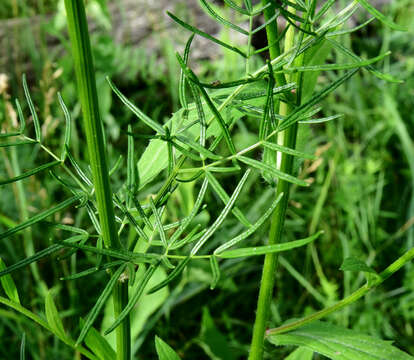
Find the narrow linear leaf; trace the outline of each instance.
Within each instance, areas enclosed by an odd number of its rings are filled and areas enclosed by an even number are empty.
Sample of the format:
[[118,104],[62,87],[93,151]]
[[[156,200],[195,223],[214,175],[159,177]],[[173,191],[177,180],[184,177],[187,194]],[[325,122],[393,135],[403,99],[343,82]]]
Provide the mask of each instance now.
[[22,339],[20,347],[20,360],[25,360],[26,358],[25,354],[26,342],[26,335],[27,334],[23,333]]
[[381,60],[392,53],[388,51],[385,53],[371,59],[366,60],[362,60],[357,62],[342,64],[327,64],[317,65],[303,66],[286,68],[284,71],[300,72],[317,71],[342,70],[353,69],[363,67],[372,64]]
[[24,222],[0,234],[0,240],[4,239],[26,228],[31,226],[48,217],[64,209],[78,201],[82,198],[82,195],[76,195],[66,200],[52,208],[38,214],[30,218]]
[[155,222],[156,228],[160,236],[161,240],[162,243],[165,248],[168,246],[166,237],[165,232],[163,228],[162,222],[160,216],[152,198],[151,196],[149,200],[150,201],[150,205],[155,219]]
[[315,160],[317,159],[317,156],[310,154],[309,154],[293,149],[274,143],[263,141],[263,146],[280,152],[306,159]]
[[244,53],[239,49],[220,40],[194,27],[186,23],[168,11],[167,10],[167,15],[171,17],[173,20],[186,29],[207,39],[221,46],[226,48],[239,54],[245,58],[247,57],[245,53]]
[[227,5],[235,10],[240,13],[244,15],[250,15],[249,11],[248,11],[245,9],[236,4],[234,1],[230,0],[224,0],[224,1]]
[[82,343],[92,326],[100,312],[102,308],[108,299],[111,294],[114,287],[117,283],[122,273],[126,269],[126,264],[123,264],[115,271],[108,282],[105,287],[89,314],[83,326],[79,336],[76,341],[76,345]]
[[237,160],[238,159],[242,162],[252,167],[262,171],[266,171],[279,178],[286,181],[297,185],[306,187],[310,184],[303,180],[297,178],[291,175],[284,173],[277,169],[262,162],[249,158],[242,156],[237,156]]
[[318,238],[323,232],[319,230],[319,232],[309,237],[302,239],[284,243],[278,244],[255,247],[241,248],[240,249],[228,250],[215,255],[222,258],[235,258],[252,256],[263,255],[271,253],[276,253],[286,251],[306,245],[312,242]]
[[232,208],[240,193],[244,184],[245,184],[250,173],[250,168],[245,173],[240,181],[220,214],[210,227],[209,227],[205,233],[198,241],[191,251],[190,256],[194,256],[204,244],[215,232],[225,219]]
[[109,84],[111,88],[121,101],[125,105],[142,121],[148,126],[154,130],[155,131],[163,135],[165,135],[165,131],[162,127],[161,125],[160,125],[150,118],[145,114],[136,106],[126,98],[114,84],[109,77],[106,77],[106,79]]
[[374,7],[366,0],[357,0],[368,12],[381,22],[390,28],[394,30],[401,31],[406,31],[408,30],[404,27],[395,23],[384,15]]
[[[214,176],[208,171],[206,171],[205,174],[210,184],[213,188],[216,193],[223,202],[225,204],[229,201],[229,197],[230,198],[226,192]],[[239,208],[235,207],[232,210],[232,212],[237,219],[244,225],[248,227],[252,226],[251,225],[251,224]]]
[[188,263],[191,259],[191,258],[192,257],[188,256],[180,262],[174,269],[174,270],[170,272],[166,278],[158,284],[151,288],[148,292],[148,294],[151,294],[161,289],[166,286],[177,277],[180,275]]
[[205,101],[213,114],[215,119],[217,120],[228,147],[231,153],[233,154],[236,152],[235,147],[232,141],[227,125],[219,111],[217,109],[204,88],[200,84],[196,76],[184,63],[180,55],[177,52],[177,58],[188,79],[194,82],[198,87]]
[[219,256],[220,253],[242,241],[252,235],[256,230],[260,228],[263,224],[273,213],[283,196],[282,192],[273,202],[269,209],[258,219],[256,223],[252,225],[249,229],[237,236],[233,238],[224,244],[217,248],[214,252],[215,255]]
[[23,173],[13,178],[6,179],[4,180],[0,180],[0,186],[3,185],[19,181],[26,178],[34,175],[38,173],[49,169],[57,165],[62,163],[61,160],[57,160],[42,165],[36,168]]
[[340,118],[344,116],[344,114],[338,114],[330,116],[319,118],[298,121],[299,124],[315,124],[322,123],[334,120]]
[[244,35],[248,36],[249,32],[240,27],[239,26],[232,23],[221,17],[217,12],[212,9],[206,0],[199,0],[201,6],[205,9],[207,14],[211,16],[213,19],[222,24],[225,26],[229,27],[238,32]]
[[71,133],[71,117],[69,112],[66,106],[60,93],[58,91],[58,100],[64,114],[65,119],[66,123],[65,132],[64,144],[61,157],[62,161],[64,161],[66,157],[67,149],[70,145]]
[[64,247],[70,247],[74,248],[88,252],[99,254],[135,263],[154,263],[156,259],[160,256],[156,254],[138,253],[120,249],[116,250],[103,248],[104,249],[99,249],[93,246],[76,244],[74,243],[64,243]]
[[284,130],[299,120],[306,112],[323,99],[329,94],[354,75],[359,69],[353,69],[345,74],[313,96],[313,97],[290,114],[285,119],[278,128],[279,132]]
[[180,358],[174,350],[165,342],[160,338],[157,336],[155,336],[155,345],[158,357],[159,360],[180,360]]
[[41,130],[39,120],[33,102],[31,98],[26,79],[26,75],[24,74],[23,73],[22,79],[25,96],[31,113],[34,125],[36,141],[41,142]]
[[[16,106],[19,120],[20,122],[20,134],[24,134],[25,129],[26,127],[26,123],[25,118],[23,114],[23,112],[19,101],[16,97],[15,102]],[[2,133],[0,136],[1,139],[2,135]]]
[[90,187],[94,187],[93,186],[92,182],[86,174],[82,169],[78,162],[76,160],[71,154],[68,148],[66,148],[66,154],[70,162],[74,168],[77,173],[86,185]]
[[20,140],[16,141],[3,143],[0,143],[0,148],[3,147],[10,147],[23,145],[36,143],[35,141],[31,140]]
[[217,260],[217,256],[213,255],[210,258],[210,266],[212,273],[212,283],[211,281],[210,288],[211,290],[215,289],[216,286],[220,278],[220,270],[219,265]]
[[120,325],[123,320],[128,316],[133,309],[140,298],[145,288],[158,266],[159,265],[154,265],[149,267],[146,271],[144,275],[141,279],[139,284],[134,294],[129,299],[128,303],[119,315],[115,320],[113,324],[105,331],[105,335],[106,335],[113,331],[116,327]]
[[[33,255],[15,263],[6,268],[0,270],[0,277],[2,277],[13,272],[33,263],[38,261],[58,251],[65,246],[58,244],[54,244],[44,249],[37,252]],[[63,241],[67,243],[80,241],[89,237],[81,234],[76,236],[72,237]]]
[[[20,300],[19,297],[18,292],[13,279],[10,274],[1,277],[0,281],[3,288],[8,298],[13,301],[20,304]],[[7,268],[1,257],[0,260],[0,274],[4,272]]]
[[49,290],[46,295],[45,304],[45,308],[46,318],[49,325],[53,330],[58,337],[62,339],[64,339],[67,337],[64,330],[63,324],[58,311],[55,304],[50,290]]
[[[179,84],[179,98],[181,106],[187,111],[188,111],[188,105],[186,97],[186,81],[184,72],[181,68]],[[184,48],[183,60],[186,65],[188,62],[189,55],[191,44],[194,38],[195,34],[193,32],[190,37],[186,43],[185,50]]]
[[90,268],[80,272],[69,275],[65,277],[62,277],[58,280],[64,281],[73,280],[81,278],[97,272],[109,269],[116,266],[122,265],[122,264],[126,262],[122,260],[116,260],[118,261],[114,261],[106,263],[101,266],[97,267],[97,266]]

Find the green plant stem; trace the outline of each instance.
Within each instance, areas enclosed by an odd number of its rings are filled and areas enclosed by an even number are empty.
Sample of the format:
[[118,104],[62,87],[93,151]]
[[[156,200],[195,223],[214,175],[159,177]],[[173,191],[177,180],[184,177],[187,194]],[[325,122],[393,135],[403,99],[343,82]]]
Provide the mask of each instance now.
[[[96,196],[98,213],[104,242],[107,248],[120,248],[121,244],[118,237],[112,200],[112,190],[110,185],[107,161],[106,148],[102,122],[100,117],[95,76],[85,11],[83,0],[65,0],[69,34],[70,38],[78,88],[81,104],[89,156]],[[130,321],[128,316],[117,329],[117,360],[129,360],[131,356]],[[128,283],[118,282],[113,292],[114,308],[116,318],[128,301]]]
[[301,319],[279,327],[267,331],[266,335],[274,335],[287,332],[322,318],[347,306],[353,303],[368,293],[368,292],[381,284],[410,261],[414,258],[414,248],[412,248],[390,265],[371,281],[367,283],[363,286],[348,296],[333,305]]
[[[263,357],[263,350],[266,326],[269,315],[269,311],[273,293],[277,260],[277,254],[267,254],[264,261],[256,314],[251,345],[250,349],[249,360],[261,360]],[[279,179],[276,190],[276,197],[284,194],[279,205],[272,216],[268,244],[272,245],[280,242],[289,195],[289,183]],[[266,28],[268,44],[275,44],[269,50],[271,60],[280,55],[280,49],[279,44],[275,42],[278,36],[277,31],[277,21],[270,23]],[[297,123],[278,134],[278,143],[289,148],[295,148],[297,131]],[[280,161],[280,170],[285,173],[292,174],[293,157],[286,154],[281,154]],[[293,47],[294,33],[293,26],[286,32],[285,45],[285,52],[287,52]],[[283,116],[288,115],[291,110],[290,105],[281,102],[279,114]],[[276,80],[279,86],[286,84],[286,80],[283,74],[275,74]],[[268,21],[274,13],[274,8],[270,7],[264,11],[265,21]],[[265,5],[270,1],[262,0],[262,4]]]

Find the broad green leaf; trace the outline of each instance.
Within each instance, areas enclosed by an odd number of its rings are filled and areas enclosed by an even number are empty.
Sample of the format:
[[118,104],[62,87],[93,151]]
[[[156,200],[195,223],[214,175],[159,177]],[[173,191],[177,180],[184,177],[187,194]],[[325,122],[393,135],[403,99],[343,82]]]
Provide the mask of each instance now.
[[384,341],[358,332],[320,321],[317,321],[287,333],[276,335],[270,335],[266,338],[274,344],[278,346],[285,345],[291,345],[302,346],[327,357],[333,360],[413,360],[414,358],[408,354],[391,345],[391,341]]
[[263,255],[271,253],[276,253],[286,251],[306,245],[312,242],[318,238],[323,232],[319,230],[319,232],[309,237],[302,239],[278,244],[261,246],[255,247],[242,248],[238,249],[224,251],[216,255],[217,256],[223,258],[235,258],[252,256]]
[[57,336],[62,339],[64,339],[67,337],[64,330],[63,324],[58,311],[55,304],[50,290],[49,290],[46,295],[45,304],[45,308],[46,318],[49,325],[54,332],[56,336]]
[[36,141],[41,142],[41,130],[39,120],[33,102],[31,98],[26,79],[26,75],[24,74],[23,73],[22,79],[25,96],[31,113],[34,125]]
[[[18,292],[13,279],[10,274],[6,274],[8,275],[5,275],[0,278],[1,284],[5,292],[9,299],[15,302],[20,303]],[[7,267],[1,257],[0,259],[0,271],[2,272],[7,269]]]
[[64,209],[73,204],[79,200],[84,196],[82,195],[76,195],[64,201],[52,208],[38,214],[30,218],[26,221],[0,234],[0,240],[8,237],[14,234],[43,220],[49,216],[54,214]]
[[77,345],[81,343],[85,338],[92,326],[108,298],[112,293],[113,288],[117,283],[122,273],[126,269],[126,264],[123,264],[114,272],[98,299],[96,300],[95,304],[92,309],[89,313],[87,318],[82,328],[79,336],[76,342]]
[[61,160],[56,160],[42,165],[36,168],[23,173],[13,178],[6,179],[4,180],[0,180],[0,185],[3,185],[19,181],[26,178],[34,175],[40,172],[53,168],[53,167],[62,163]]
[[186,23],[168,11],[167,12],[168,16],[170,16],[173,20],[186,29],[207,39],[219,45],[235,52],[239,54],[243,57],[246,58],[246,54],[239,49],[220,40],[196,28]]
[[394,30],[401,31],[406,31],[408,30],[404,27],[395,23],[380,12],[374,7],[366,0],[357,0],[367,11],[377,19],[387,26]]
[[160,338],[157,336],[155,336],[155,345],[158,357],[159,360],[180,360],[180,358],[174,350],[165,342]]
[[310,185],[305,181],[297,178],[291,175],[284,173],[279,170],[264,163],[253,159],[242,156],[237,156],[237,159],[246,164],[250,166],[259,170],[268,172],[275,176],[276,177],[291,183],[301,186],[305,186],[306,187]]
[[345,271],[359,271],[372,273],[376,274],[376,271],[374,270],[361,260],[354,257],[349,257],[345,259],[344,260],[340,268],[340,270]]
[[312,360],[313,358],[313,351],[308,349],[304,347],[299,347],[294,351],[287,357],[283,360]]
[[197,343],[199,344],[209,357],[211,359],[233,360],[237,358],[237,354],[234,349],[230,348],[230,343],[225,335],[226,334],[221,333],[214,323],[214,321],[209,312],[208,308],[204,307],[203,312],[201,323],[201,328]]
[[[112,360],[116,358],[116,354],[115,352],[108,342],[95,328],[91,327],[88,332],[84,340],[85,343],[99,359],[104,360]],[[83,321],[81,321],[81,326],[83,326]]]

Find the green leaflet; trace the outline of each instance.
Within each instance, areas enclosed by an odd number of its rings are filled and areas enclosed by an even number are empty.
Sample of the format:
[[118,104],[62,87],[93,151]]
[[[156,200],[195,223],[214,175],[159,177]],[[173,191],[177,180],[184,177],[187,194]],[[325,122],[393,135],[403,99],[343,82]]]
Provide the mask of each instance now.
[[216,249],[214,252],[215,255],[218,255],[225,250],[232,246],[233,246],[247,238],[263,225],[263,224],[273,213],[283,196],[282,192],[273,202],[269,209],[250,227],[244,232],[233,238]]
[[0,240],[8,237],[24,229],[33,225],[42,220],[43,220],[49,216],[58,212],[73,204],[79,200],[84,196],[82,195],[76,195],[64,201],[52,208],[38,214],[32,217],[26,221],[0,234]]
[[167,10],[167,15],[171,17],[173,20],[186,29],[207,39],[219,45],[235,52],[239,54],[243,57],[246,58],[246,54],[239,49],[220,40],[186,23],[168,11]]
[[65,132],[64,144],[61,157],[61,160],[64,161],[66,157],[67,149],[70,145],[71,133],[71,117],[69,112],[62,98],[60,93],[58,91],[58,100],[64,114],[66,123]]
[[76,342],[77,345],[81,343],[85,338],[92,326],[100,312],[102,308],[105,304],[112,292],[123,271],[125,270],[127,264],[123,264],[115,271],[108,282],[105,287],[92,309],[89,313],[87,318],[82,328],[79,336]]
[[274,143],[264,141],[263,144],[264,147],[267,147],[271,149],[294,156],[295,156],[306,159],[315,160],[318,158],[315,155],[309,154],[293,149]]
[[238,32],[244,35],[249,35],[249,32],[238,26],[223,18],[210,6],[206,0],[199,0],[199,1],[202,6],[202,7],[206,12],[209,15],[218,22],[224,25],[225,26],[229,27]]
[[129,315],[140,298],[145,288],[158,266],[158,265],[153,265],[149,266],[144,275],[141,279],[139,284],[133,295],[129,299],[127,304],[119,315],[115,320],[111,326],[105,331],[105,335],[111,333],[115,328],[119,326],[124,319]]
[[262,171],[266,171],[270,173],[276,177],[284,180],[291,183],[301,186],[305,186],[306,187],[310,185],[305,181],[297,178],[291,175],[284,173],[279,170],[264,163],[253,159],[242,156],[237,156],[237,159],[246,164],[254,168],[258,169]]
[[[9,299],[15,302],[20,304],[20,301],[17,289],[13,280],[10,274],[1,277],[0,281],[3,288],[5,292]],[[7,267],[1,257],[0,259],[0,271],[2,272],[7,269]]]
[[64,339],[67,337],[65,333],[62,321],[58,312],[51,293],[50,290],[47,293],[45,301],[45,308],[46,318],[49,325],[53,330],[54,332],[59,338]]
[[216,255],[212,255],[210,258],[210,265],[212,273],[212,281],[210,287],[211,290],[213,290],[216,286],[220,278],[220,270]]
[[333,360],[409,360],[413,360],[414,358],[408,354],[391,345],[391,341],[384,341],[358,332],[320,321],[317,321],[285,334],[275,335],[269,335],[267,338],[270,342],[278,346],[285,345],[293,345],[302,346],[321,354]]
[[399,31],[407,31],[407,29],[406,28],[395,23],[393,21],[389,19],[375,8],[366,0],[357,0],[369,13],[384,24],[392,29]]
[[41,130],[39,120],[33,102],[31,98],[26,79],[26,76],[27,75],[23,74],[22,79],[23,86],[26,99],[27,102],[31,113],[34,125],[35,131],[36,142],[41,142]]
[[23,333],[20,349],[20,360],[25,360],[26,358],[25,354],[26,340],[26,333]]
[[340,270],[345,271],[357,271],[367,272],[375,274],[377,274],[375,270],[374,270],[361,260],[354,257],[349,257],[345,259],[344,260],[340,268]]
[[174,350],[165,342],[160,338],[157,336],[155,336],[155,345],[158,357],[159,360],[180,360],[180,358]]
[[299,240],[292,241],[279,244],[269,245],[254,247],[243,248],[231,250],[224,251],[216,255],[217,256],[223,258],[235,258],[252,256],[263,255],[271,253],[276,253],[286,251],[309,244],[318,238],[323,232],[319,230],[319,232],[309,237]]
[[[223,202],[224,204],[228,202],[229,198],[228,194],[226,192],[214,176],[208,171],[205,172],[206,178],[207,178],[209,183],[213,188],[216,193],[220,198]],[[233,207],[232,212],[237,219],[244,225],[248,227],[252,225],[250,223],[248,220],[238,207]]]
[[62,163],[61,160],[56,160],[42,165],[36,168],[23,173],[13,178],[6,179],[4,180],[0,180],[0,185],[3,185],[19,181],[26,178],[34,175],[40,172],[50,169],[55,166]]

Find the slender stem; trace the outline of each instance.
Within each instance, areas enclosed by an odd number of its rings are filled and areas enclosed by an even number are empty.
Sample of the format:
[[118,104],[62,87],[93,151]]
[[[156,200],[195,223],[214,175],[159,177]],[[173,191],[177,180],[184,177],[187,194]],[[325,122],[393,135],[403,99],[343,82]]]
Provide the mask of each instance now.
[[414,248],[412,248],[386,268],[375,278],[348,296],[333,305],[301,319],[279,327],[274,329],[268,330],[266,334],[267,336],[279,334],[287,332],[322,318],[351,304],[365,295],[371,290],[381,284],[410,261],[414,258]]
[[[264,350],[263,348],[267,321],[268,321],[270,305],[272,300],[277,260],[277,254],[266,254],[264,262],[262,276],[259,293],[257,308],[249,357],[249,360],[262,360]],[[272,216],[268,245],[279,243],[281,238],[289,195],[289,183],[279,179],[276,190],[276,197],[284,194],[278,206]],[[275,44],[268,49],[272,60],[280,55],[280,49],[279,45],[276,41],[277,37],[277,22],[275,21],[268,25],[266,28],[268,44]],[[289,148],[295,148],[296,143],[297,123],[278,134],[278,143]],[[288,154],[278,154],[280,161],[278,161],[280,170],[285,173],[292,174],[293,157]],[[294,34],[294,30],[292,26],[287,32],[285,39],[285,53],[289,51],[293,46]],[[283,116],[288,115],[291,110],[290,105],[281,102],[279,114]],[[269,7],[264,11],[265,21],[268,21],[274,13],[275,8]],[[283,74],[275,74],[279,86],[284,85],[286,80]],[[262,0],[262,4],[265,5],[270,1]]]
[[[65,0],[69,34],[71,43],[78,88],[81,104],[89,156],[96,196],[98,213],[104,242],[107,248],[120,248],[121,244],[118,237],[112,200],[112,190],[110,185],[107,161],[106,148],[102,121],[100,117],[95,76],[85,11],[83,0]],[[131,356],[130,322],[128,316],[117,329],[117,360],[129,360]],[[128,283],[118,282],[113,293],[115,318],[119,314],[128,301]]]

